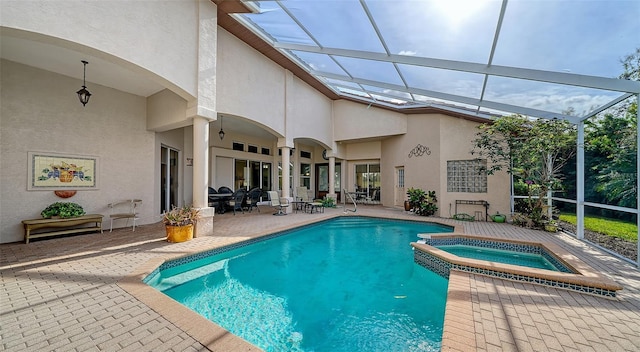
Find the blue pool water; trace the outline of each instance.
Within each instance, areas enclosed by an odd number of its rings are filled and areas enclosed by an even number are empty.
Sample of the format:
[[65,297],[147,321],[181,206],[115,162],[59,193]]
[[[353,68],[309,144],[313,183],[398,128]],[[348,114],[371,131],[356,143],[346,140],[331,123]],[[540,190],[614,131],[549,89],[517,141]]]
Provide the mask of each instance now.
[[483,260],[502,263],[556,271],[560,271],[553,264],[541,255],[537,254],[527,253],[496,249],[479,247],[464,245],[445,245],[441,246],[437,246],[437,248],[458,256],[467,258]]
[[418,233],[451,232],[451,228],[433,224],[358,217],[343,217],[304,227],[287,234],[161,271],[148,283],[215,323],[267,351],[431,351],[440,349],[447,289],[447,280],[414,263],[411,243]]

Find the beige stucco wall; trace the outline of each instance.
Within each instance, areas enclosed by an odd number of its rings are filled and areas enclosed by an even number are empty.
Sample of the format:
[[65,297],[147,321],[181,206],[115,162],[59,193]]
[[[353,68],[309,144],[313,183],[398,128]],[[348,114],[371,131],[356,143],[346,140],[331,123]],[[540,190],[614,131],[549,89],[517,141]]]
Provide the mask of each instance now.
[[[510,207],[509,203],[510,193],[509,187],[510,181],[507,172],[500,172],[494,175],[489,175],[487,179],[488,185],[488,193],[450,193],[446,192],[447,188],[446,180],[448,160],[469,160],[478,156],[469,154],[473,148],[472,142],[476,137],[478,123],[458,118],[448,117],[443,117],[441,121],[439,133],[441,135],[443,148],[441,152],[440,175],[441,179],[445,181],[441,185],[440,197],[439,201],[442,209],[447,211],[441,214],[445,216],[454,215],[455,211],[455,200],[485,200],[490,203],[489,214],[494,214],[498,211],[503,214],[510,214]],[[483,209],[478,206],[472,206],[458,205],[458,213],[466,213],[472,215],[477,211]],[[449,207],[451,207],[451,214],[449,214]]]
[[287,135],[297,138],[304,138],[311,139],[328,146],[332,144],[333,138],[333,129],[331,121],[332,109],[332,101],[289,72],[287,72],[287,101],[286,99],[287,111],[286,119],[287,125]]
[[[87,52],[117,64],[128,63],[128,68],[159,82],[183,91],[194,97],[198,97],[198,49],[199,1],[119,1],[116,6],[111,1],[49,1],[45,0],[17,1],[2,0],[1,26],[22,30],[24,35],[31,33],[31,38],[39,40],[49,41],[55,44]],[[208,6],[215,8],[215,5],[209,2]]]
[[169,90],[166,89],[152,95],[147,98],[147,128],[159,132],[166,131],[172,129],[191,125],[194,119],[186,117],[187,101]]
[[[469,153],[472,149],[472,141],[475,137],[477,123],[459,118],[438,114],[426,114],[424,115],[408,115],[407,120],[408,130],[405,135],[386,139],[382,142],[381,172],[382,184],[381,201],[386,205],[394,205],[395,175],[396,167],[405,167],[405,191],[409,188],[420,188],[424,190],[434,190],[438,199],[439,216],[447,217],[454,216],[455,200],[487,200],[490,204],[490,214],[494,214],[498,210],[502,213],[508,213],[509,205],[509,180],[506,172],[488,177],[488,193],[447,193],[447,160],[468,160],[476,158]],[[410,152],[419,144],[429,149],[430,154],[426,153],[421,156],[409,156]],[[460,207],[457,212],[466,212],[474,215],[475,210],[483,210],[482,206]]]
[[[439,133],[440,115],[430,114],[426,115],[407,115],[407,133],[401,136],[387,139],[382,142],[381,169],[381,200],[384,205],[395,205],[395,173],[397,167],[405,167],[405,190],[412,187],[438,191],[436,196],[440,196],[440,162],[441,142]],[[428,147],[431,153],[419,157],[413,156],[409,158],[409,152],[419,144]]]
[[217,83],[217,107],[219,113],[240,116],[249,119],[282,136],[286,134],[285,127],[285,70],[227,32],[219,28],[218,32]]
[[335,141],[346,141],[355,139],[383,137],[403,134],[407,132],[407,123],[406,116],[400,113],[348,101],[339,101],[334,102],[333,106],[334,134]]
[[107,203],[128,198],[139,198],[143,200],[140,224],[158,221],[152,206],[157,203],[154,185],[154,134],[146,130],[146,103],[144,98],[97,85],[91,86],[92,98],[85,108],[80,104],[75,92],[82,83],[78,80],[8,61],[2,61],[0,66],[2,82],[0,116],[0,242],[23,241],[22,219],[40,218],[40,211],[53,202],[62,201],[51,190],[39,191],[27,191],[28,161],[28,152],[33,151],[94,156],[98,157],[99,172],[96,177],[100,189],[78,191],[74,197],[66,199],[80,204],[89,213],[109,214]]

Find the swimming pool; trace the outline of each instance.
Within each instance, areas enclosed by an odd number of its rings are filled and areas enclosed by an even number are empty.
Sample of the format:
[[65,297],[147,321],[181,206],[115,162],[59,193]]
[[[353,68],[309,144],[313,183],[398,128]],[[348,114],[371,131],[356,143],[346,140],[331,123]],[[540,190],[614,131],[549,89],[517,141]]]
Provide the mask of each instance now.
[[164,264],[144,281],[235,334],[268,351],[331,351],[382,350],[423,351],[438,350],[441,342],[447,289],[447,280],[414,263],[410,243],[420,232],[452,232],[450,227],[429,223],[358,217],[342,217],[271,236],[267,241],[253,241]]

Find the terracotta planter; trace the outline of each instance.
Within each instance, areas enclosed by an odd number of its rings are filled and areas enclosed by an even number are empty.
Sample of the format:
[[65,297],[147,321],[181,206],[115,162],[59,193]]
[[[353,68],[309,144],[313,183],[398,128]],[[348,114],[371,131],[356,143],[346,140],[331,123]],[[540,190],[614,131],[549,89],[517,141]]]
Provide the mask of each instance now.
[[168,242],[176,243],[180,242],[184,242],[193,239],[193,224],[182,226],[174,226],[166,225],[166,232],[167,236],[166,238]]
[[406,211],[410,211],[411,209],[411,205],[409,201],[407,200],[405,201],[404,202],[404,210]]

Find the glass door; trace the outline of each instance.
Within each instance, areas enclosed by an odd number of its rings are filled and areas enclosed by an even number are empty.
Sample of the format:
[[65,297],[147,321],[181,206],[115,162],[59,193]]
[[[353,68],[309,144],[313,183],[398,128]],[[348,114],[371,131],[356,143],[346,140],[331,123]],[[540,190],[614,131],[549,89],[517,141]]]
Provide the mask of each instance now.
[[161,214],[169,210],[174,206],[178,206],[177,201],[178,188],[179,152],[178,150],[165,146],[161,146],[161,174],[160,187],[161,185],[160,194],[161,192],[160,199],[161,203],[160,206]]
[[[316,180],[317,198],[323,199],[329,192],[329,164],[316,164]],[[341,166],[340,162],[335,164],[334,185],[334,189],[337,197],[337,201],[339,201],[341,192],[340,184],[341,176]]]
[[355,166],[356,176],[356,199],[357,201],[366,199],[370,197],[372,200],[379,201],[380,199],[380,189],[381,181],[380,164],[360,164]]

